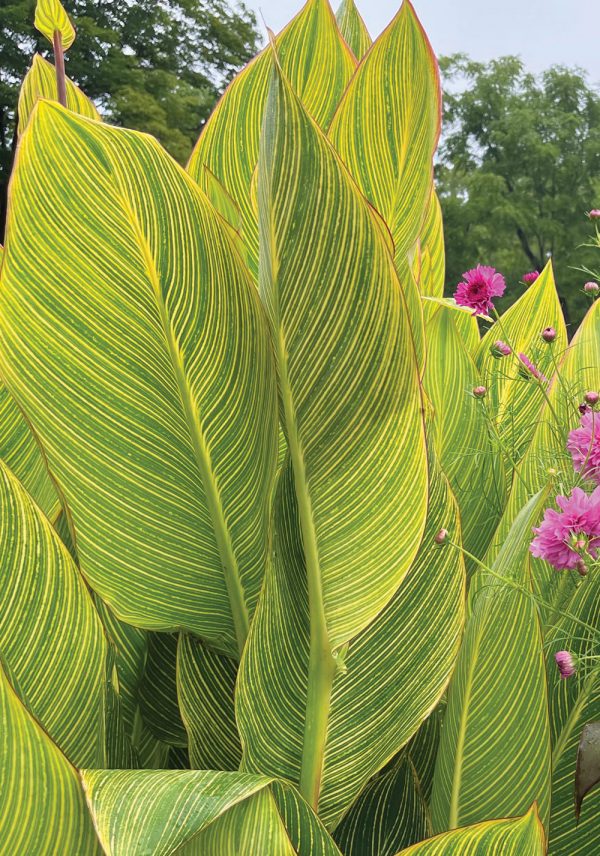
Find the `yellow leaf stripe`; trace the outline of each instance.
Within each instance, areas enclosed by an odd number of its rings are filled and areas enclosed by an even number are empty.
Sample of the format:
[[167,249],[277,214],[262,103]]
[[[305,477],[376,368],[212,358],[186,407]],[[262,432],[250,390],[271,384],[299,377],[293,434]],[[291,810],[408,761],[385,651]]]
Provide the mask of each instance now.
[[419,238],[422,271],[419,280],[420,294],[442,298],[444,293],[445,273],[445,252],[442,215],[440,203],[434,188],[432,188]]
[[[187,170],[203,189],[207,188],[206,166],[218,178],[240,209],[242,221],[242,233],[248,249],[248,263],[254,275],[258,273],[258,233],[257,218],[251,202],[251,182],[258,160],[259,142],[269,84],[271,66],[270,49],[266,48],[231,83],[206,124],[190,159]],[[309,113],[321,127],[327,128],[354,71],[356,61],[340,34],[328,0],[309,0],[301,11],[276,38],[279,58],[287,77]]]
[[446,833],[403,850],[398,856],[512,856],[542,856],[546,853],[544,831],[535,806],[523,818],[488,821]]
[[[31,67],[24,78],[19,97],[18,112],[19,121],[18,130],[19,136],[23,133],[35,104],[41,98],[58,101],[57,90],[56,71],[53,65],[38,54],[35,53]],[[67,76],[66,85],[67,107],[74,112],[92,119],[100,120],[100,117],[94,105],[81,90]]]
[[139,692],[140,711],[142,719],[156,739],[174,746],[183,747],[187,746],[187,734],[182,721],[178,702],[176,673],[178,634],[158,633],[148,633],[147,652],[144,672],[140,683]]
[[366,26],[356,6],[354,0],[343,0],[336,14],[336,18],[341,34],[356,58],[360,61],[371,46],[372,41]]
[[196,186],[150,137],[81,118],[48,101],[39,102],[21,141],[12,183],[0,301],[1,363],[5,380],[38,432],[70,508],[83,574],[121,620],[149,629],[190,629],[232,655],[241,649],[261,583],[267,547],[269,505],[276,462],[276,393],[268,329],[259,299],[222,220]]
[[73,764],[81,765],[102,764],[101,744],[104,725],[104,690],[106,645],[101,624],[85,586],[71,557],[48,521],[4,463],[0,463],[0,652],[16,681],[27,706]]
[[101,852],[86,806],[77,773],[23,705],[14,690],[4,670],[0,666],[0,780],[3,784],[0,802],[0,839],[2,851],[7,854],[34,854],[38,856],[52,856],[59,853],[67,856],[100,856]]
[[[530,597],[486,572],[482,572],[449,690],[448,703],[437,761],[432,800],[433,829],[439,831],[486,820],[521,814],[536,800],[545,823],[549,820],[550,798],[550,739],[546,682],[541,630],[535,605]],[[529,587],[527,558],[532,526],[538,521],[547,499],[546,490],[531,499],[518,516],[493,566],[494,571],[521,586]]]
[[37,0],[34,23],[37,30],[51,42],[53,42],[54,34],[57,30],[60,34],[63,50],[67,50],[73,43],[75,39],[75,29],[61,3],[57,0]]

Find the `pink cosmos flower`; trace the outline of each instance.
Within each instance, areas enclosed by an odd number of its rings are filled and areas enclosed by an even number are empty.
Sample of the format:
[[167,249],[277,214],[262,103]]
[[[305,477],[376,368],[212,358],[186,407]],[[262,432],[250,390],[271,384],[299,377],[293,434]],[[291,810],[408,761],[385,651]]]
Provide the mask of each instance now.
[[529,375],[546,384],[549,380],[544,376],[533,362],[523,353],[519,353],[518,357],[521,364],[524,369],[523,373],[525,376]]
[[580,427],[570,432],[567,443],[567,448],[571,455],[574,467],[576,471],[593,480],[600,485],[600,413],[587,409],[581,417]]
[[558,570],[576,569],[582,556],[577,550],[585,550],[594,560],[600,550],[600,485],[589,495],[580,488],[574,488],[570,497],[558,496],[556,502],[560,511],[550,508],[545,511],[543,520],[539,527],[533,530],[536,536],[529,547],[532,555],[548,562]]
[[573,656],[569,651],[560,651],[555,653],[555,661],[559,670],[562,679],[566,679],[575,674],[576,668]]
[[539,271],[532,271],[527,273],[522,276],[522,282],[529,285],[530,284],[537,280],[540,275]]
[[475,268],[467,271],[463,275],[464,281],[458,284],[454,295],[457,304],[472,309],[473,315],[482,314],[488,314],[493,308],[493,302],[492,298],[501,296],[506,289],[504,277],[493,268],[488,266],[479,265]]

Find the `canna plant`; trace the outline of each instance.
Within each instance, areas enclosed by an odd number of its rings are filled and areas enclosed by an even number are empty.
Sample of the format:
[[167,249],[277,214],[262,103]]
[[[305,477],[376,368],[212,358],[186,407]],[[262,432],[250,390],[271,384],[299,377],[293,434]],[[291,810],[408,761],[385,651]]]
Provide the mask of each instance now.
[[394,856],[401,853],[589,854],[598,850],[600,795],[587,786],[577,825],[572,796],[582,726],[600,718],[598,624],[600,604],[600,300],[589,282],[590,312],[569,342],[549,262],[501,317],[493,300],[512,285],[484,264],[466,273],[451,299],[445,293],[443,225],[432,173],[442,114],[438,68],[428,40],[409,1],[373,44],[353,0],[333,12],[326,0],[312,0],[229,85],[203,130],[185,171],[148,135],[109,126],[65,71],[64,52],[74,44],[75,28],[58,0],[39,0],[35,24],[54,46],[54,65],[37,55],[23,83],[19,107],[19,138],[0,274],[0,851],[7,854],[143,856],[151,854]]

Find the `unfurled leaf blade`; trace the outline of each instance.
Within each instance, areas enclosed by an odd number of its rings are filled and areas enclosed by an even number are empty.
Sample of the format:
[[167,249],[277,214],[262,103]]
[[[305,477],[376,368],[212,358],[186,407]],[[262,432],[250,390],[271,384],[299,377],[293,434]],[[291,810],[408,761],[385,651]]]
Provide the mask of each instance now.
[[336,18],[341,34],[356,58],[360,61],[371,45],[372,41],[366,26],[356,6],[354,0],[343,0],[336,13]]
[[61,43],[63,50],[67,50],[73,43],[75,39],[75,29],[60,0],[37,0],[35,15],[35,28],[51,42],[53,42],[55,32],[59,33]]
[[4,671],[0,667],[0,780],[2,784],[2,796],[0,800],[0,840],[2,850],[7,854],[76,854],[80,856],[99,856],[102,852],[95,834],[77,773],[24,706],[11,685]]
[[[432,801],[433,829],[439,831],[491,819],[517,815],[535,801],[539,804],[542,819],[548,823],[550,804],[550,731],[545,670],[540,623],[535,604],[529,595],[528,553],[532,525],[538,521],[547,500],[546,490],[531,499],[518,516],[491,570],[480,572],[477,588],[448,695],[448,704],[437,761]],[[521,588],[515,588],[495,575],[505,578]]]
[[[32,65],[25,77],[20,91],[18,107],[18,117],[19,121],[18,130],[19,136],[23,133],[35,104],[40,98],[58,101],[56,71],[53,65],[38,54],[34,54]],[[100,117],[94,105],[81,90],[70,79],[66,77],[66,87],[67,107],[74,112],[92,119],[100,120]]]
[[276,453],[275,386],[267,327],[258,297],[225,226],[204,195],[152,138],[80,118],[50,102],[40,102],[21,140],[12,186],[0,304],[3,376],[42,440],[51,467],[68,503],[83,574],[122,621],[150,629],[189,628],[220,649],[233,653],[241,649],[261,583],[267,547],[268,511]]
[[[191,157],[187,168],[191,176],[205,189],[207,180],[206,166],[218,179],[241,210],[242,234],[247,247],[249,266],[254,275],[258,275],[258,229],[256,213],[251,200],[251,187],[258,160],[259,141],[268,91],[272,61],[269,47],[252,61],[231,83],[206,124]],[[276,38],[278,56],[287,77],[309,113],[321,127],[326,129],[355,69],[356,61],[340,34],[328,0],[308,0],[301,11]]]
[[102,627],[91,598],[71,557],[49,522],[5,464],[0,462],[0,654],[22,690],[25,704],[51,738],[74,765],[102,765],[105,707],[105,662],[107,650]]
[[534,806],[527,815],[520,819],[509,819],[488,821],[442,834],[402,851],[397,856],[456,856],[467,853],[471,856],[533,856],[542,856],[546,853],[544,830]]
[[442,298],[444,293],[445,275],[445,253],[442,214],[439,200],[434,188],[432,187],[419,237],[420,250],[422,258],[419,284],[421,294]]
[[177,656],[178,634],[149,633],[147,652],[144,671],[139,688],[139,699],[141,718],[157,740],[178,747],[187,747],[187,734],[182,720],[178,702],[177,681]]

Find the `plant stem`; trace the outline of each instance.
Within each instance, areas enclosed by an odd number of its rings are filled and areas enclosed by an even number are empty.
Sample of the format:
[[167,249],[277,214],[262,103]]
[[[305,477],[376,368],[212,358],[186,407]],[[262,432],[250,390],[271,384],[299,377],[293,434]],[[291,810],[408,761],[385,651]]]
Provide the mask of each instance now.
[[55,30],[53,36],[53,43],[55,64],[57,87],[57,92],[58,102],[65,107],[67,106],[66,88],[66,80],[64,60],[64,53],[62,45],[62,36],[59,30]]
[[515,474],[523,485],[529,496],[530,490],[522,475],[518,466],[513,457],[506,447],[492,418],[489,414],[487,408],[482,401],[485,419],[495,438],[500,448],[503,452],[511,465]]

